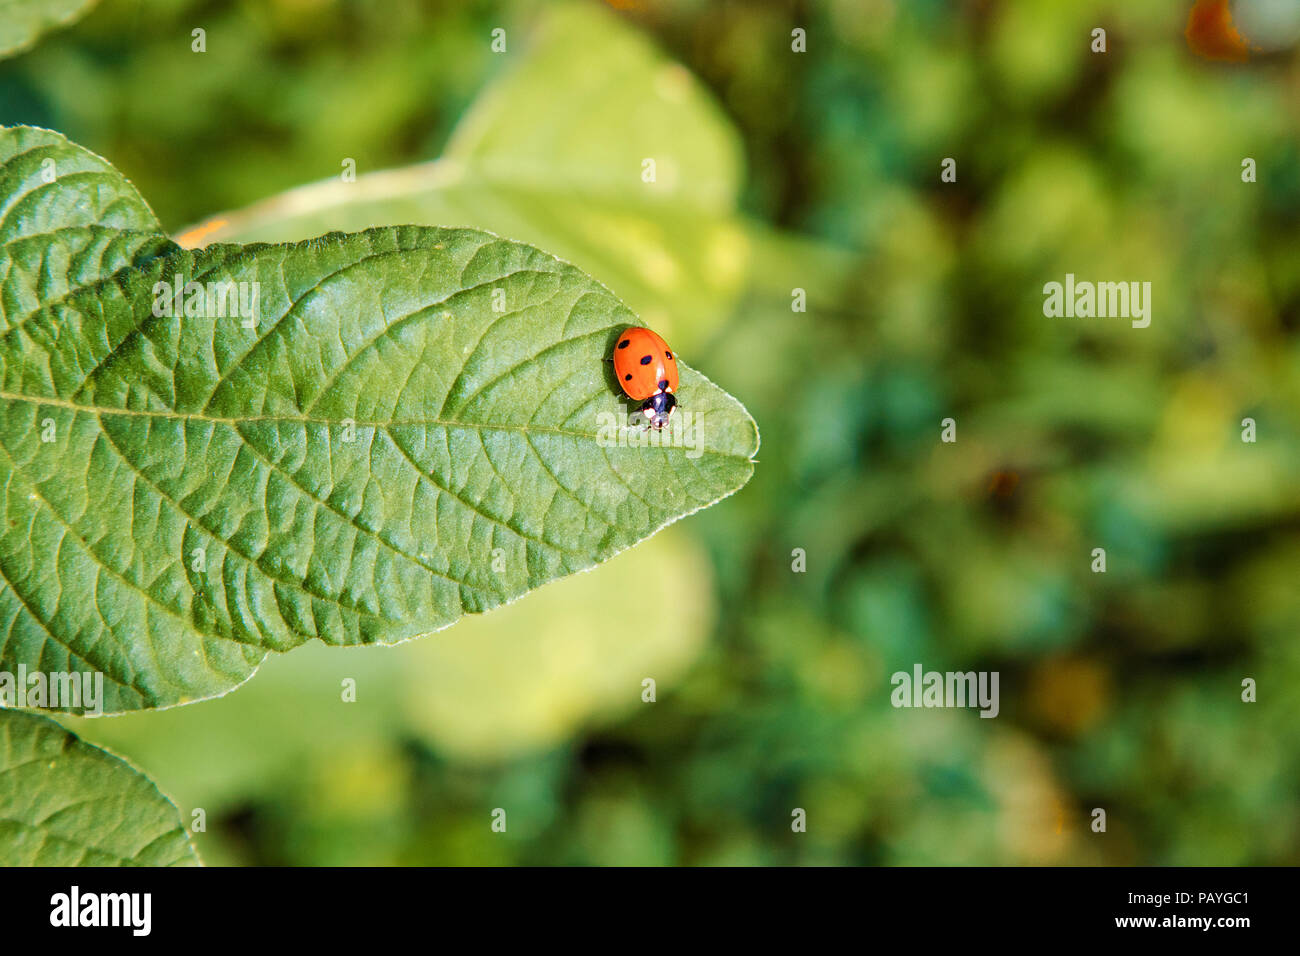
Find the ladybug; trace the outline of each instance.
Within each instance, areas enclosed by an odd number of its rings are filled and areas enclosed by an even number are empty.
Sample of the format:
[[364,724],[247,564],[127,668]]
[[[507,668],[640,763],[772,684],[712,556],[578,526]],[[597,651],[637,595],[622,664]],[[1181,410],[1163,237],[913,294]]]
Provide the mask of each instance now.
[[640,410],[654,428],[662,430],[678,403],[673,394],[679,381],[675,357],[663,338],[649,328],[633,327],[627,329],[621,334],[613,351],[614,370],[621,388],[633,400],[642,402]]

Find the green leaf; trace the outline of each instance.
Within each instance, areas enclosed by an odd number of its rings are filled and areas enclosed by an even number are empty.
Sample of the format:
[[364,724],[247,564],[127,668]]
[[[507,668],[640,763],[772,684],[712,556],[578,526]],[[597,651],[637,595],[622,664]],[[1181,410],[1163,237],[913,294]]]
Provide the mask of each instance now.
[[94,4],[96,0],[0,0],[0,57],[7,57],[33,45],[43,34],[78,19]]
[[121,759],[84,742],[46,717],[0,708],[0,866],[169,866],[200,865],[175,806],[146,778]]
[[119,270],[144,263],[161,253],[176,250],[176,246],[161,235],[163,229],[142,197],[108,162],[51,131],[27,127],[0,128],[0,236],[6,244],[0,255],[5,271],[0,276],[0,293],[3,297],[2,331],[8,331],[14,317],[33,314],[44,303],[56,302],[77,290],[92,288]]
[[[52,150],[70,148],[57,135],[27,130],[0,133],[1,176],[13,189],[0,221],[0,470],[5,522],[0,532],[0,668],[103,673],[108,712],[167,705],[222,694],[250,676],[267,651],[284,651],[313,638],[338,645],[399,642],[505,603],[553,579],[591,567],[676,520],[735,492],[751,476],[758,429],[740,404],[683,363],[675,428],[655,435],[624,425],[629,414],[606,359],[620,331],[638,319],[607,290],[575,268],[531,247],[467,228],[388,227],[287,245],[217,246],[194,252],[81,222],[55,185],[32,182],[41,136]],[[167,316],[168,290],[192,281],[257,295],[256,323],[206,307],[201,314]],[[93,189],[107,208],[133,208],[124,182],[102,182]]]
[[[60,721],[80,736],[149,768],[181,806],[203,806],[211,819],[252,798],[286,799],[285,788],[312,787],[309,779],[320,773],[344,789],[339,764],[344,754],[363,753],[382,760],[395,741],[422,740],[442,756],[461,762],[496,763],[551,749],[585,729],[611,726],[642,707],[643,679],[653,674],[660,695],[673,694],[714,635],[713,571],[708,553],[688,530],[671,527],[610,560],[593,573],[570,575],[490,614],[470,617],[433,638],[390,647],[355,648],[344,653],[318,643],[267,660],[254,680],[227,697],[160,711],[141,711],[108,719],[71,717]],[[340,681],[351,678],[357,683],[359,707],[339,706]],[[206,862],[213,865],[221,836],[195,837]],[[654,608],[654,614],[627,614],[631,593],[640,607]],[[275,725],[273,736],[260,732]]]
[[[181,242],[301,240],[331,229],[360,229],[379,224],[433,223],[481,228],[538,245],[569,261],[615,290],[649,324],[684,349],[700,341],[728,315],[743,288],[751,258],[751,237],[735,210],[743,169],[740,139],[725,114],[688,70],[669,59],[614,14],[593,7],[561,4],[547,11],[527,44],[511,37],[502,75],[479,96],[457,127],[442,159],[401,169],[373,172],[362,170],[354,183],[332,178],[211,219],[181,235]],[[654,161],[654,183],[643,178],[645,160]]]
[[[444,156],[484,178],[542,190],[614,196],[636,195],[649,202],[680,202],[702,211],[729,212],[734,208],[741,181],[742,163],[738,137],[719,106],[686,68],[666,58],[651,42],[606,11],[584,5],[559,4],[541,21],[522,60],[479,97],[453,134]],[[656,158],[656,181],[647,184],[641,175],[644,158]]]

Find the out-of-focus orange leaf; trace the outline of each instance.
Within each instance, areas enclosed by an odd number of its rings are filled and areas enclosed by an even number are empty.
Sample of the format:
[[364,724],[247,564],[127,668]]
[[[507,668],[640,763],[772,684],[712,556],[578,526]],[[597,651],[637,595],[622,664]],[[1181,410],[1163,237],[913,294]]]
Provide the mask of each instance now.
[[1198,55],[1211,60],[1233,62],[1244,62],[1249,59],[1250,47],[1235,26],[1228,0],[1198,0],[1190,14],[1186,31],[1186,36],[1190,49]]

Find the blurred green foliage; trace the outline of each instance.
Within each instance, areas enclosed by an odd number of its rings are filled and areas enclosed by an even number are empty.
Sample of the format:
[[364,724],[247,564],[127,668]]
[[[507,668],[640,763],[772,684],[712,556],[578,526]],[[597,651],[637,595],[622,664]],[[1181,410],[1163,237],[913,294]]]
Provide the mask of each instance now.
[[[163,713],[70,724],[133,759],[184,807],[211,811],[199,850],[215,863],[1300,863],[1300,176],[1295,49],[1237,67],[1196,60],[1182,42],[1188,3],[884,0],[772,3],[623,2],[616,13],[590,8],[592,63],[629,31],[650,39],[712,91],[748,165],[734,221],[748,238],[743,285],[697,308],[685,329],[691,363],[745,402],[764,430],[757,476],[743,492],[601,568],[485,618],[399,649],[294,652],[228,698]],[[0,67],[0,116],[51,126],[108,157],[134,179],[172,229],[338,173],[341,156],[367,171],[434,159],[477,94],[508,74],[539,14],[530,3],[104,1],[83,22]],[[1001,671],[1001,714],[891,708],[889,675],[920,661],[928,669]],[[1043,317],[1042,286],[1070,272],[1083,279],[1151,281],[1153,323]],[[608,144],[610,115],[597,111],[566,145]],[[507,28],[511,53],[491,53],[490,30]],[[1108,29],[1108,53],[1088,51],[1093,26]],[[193,27],[208,29],[208,54],[189,52]],[[340,680],[358,679],[358,703],[340,703]],[[958,442],[940,443],[940,419],[956,418]],[[488,829],[494,807],[508,809],[508,833]],[[940,183],[942,158],[958,160],[957,183]],[[808,810],[808,833],[791,833],[792,808]],[[809,311],[791,312],[792,287],[807,288]],[[1107,810],[1107,833],[1089,831],[1092,807]],[[657,678],[657,702],[641,702],[641,678]],[[1107,548],[1107,573],[1089,571],[1094,547]],[[1242,158],[1258,161],[1259,182],[1241,182]],[[790,52],[793,27],[807,29],[807,53]],[[1258,681],[1259,703],[1240,702],[1245,677]],[[1240,441],[1244,417],[1258,422],[1258,443]],[[807,551],[807,573],[791,573],[793,548]]]
[[754,245],[764,238],[749,235],[737,217],[736,200],[741,178],[739,137],[701,84],[634,30],[611,30],[611,21],[586,7],[561,4],[550,8],[525,38],[508,32],[494,39],[511,58],[458,121],[438,159],[395,169],[344,174],[275,196],[244,209],[221,212],[181,235],[181,242],[298,241],[330,231],[363,229],[376,222],[466,224],[539,245],[560,258],[583,263],[649,324],[688,352],[728,316],[743,286]]

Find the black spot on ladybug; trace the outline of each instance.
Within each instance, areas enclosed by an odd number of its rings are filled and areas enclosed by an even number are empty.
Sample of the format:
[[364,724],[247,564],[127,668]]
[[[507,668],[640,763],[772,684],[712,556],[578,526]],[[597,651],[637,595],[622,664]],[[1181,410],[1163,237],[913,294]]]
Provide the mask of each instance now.
[[652,355],[644,355],[640,361],[640,364],[644,365],[648,365],[652,360]]
[[630,339],[625,339],[617,345],[618,349],[624,349],[630,345]]
[[671,351],[667,351],[666,354],[666,358],[670,360],[673,359],[673,355],[672,355]]
[[658,386],[660,390],[666,390],[669,383],[667,379],[663,379],[659,381]]
[[630,373],[625,375],[625,381],[629,381],[632,379],[632,375]]

